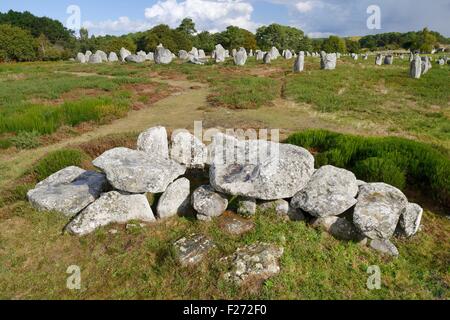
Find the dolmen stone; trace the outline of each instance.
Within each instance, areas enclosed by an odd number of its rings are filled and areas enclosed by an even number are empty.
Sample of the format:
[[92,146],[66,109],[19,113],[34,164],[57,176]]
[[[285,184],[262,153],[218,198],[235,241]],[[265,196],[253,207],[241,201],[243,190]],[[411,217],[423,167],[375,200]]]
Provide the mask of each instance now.
[[188,132],[183,131],[172,135],[171,141],[171,145],[170,154],[171,158],[181,164],[186,165],[187,168],[196,168],[200,169],[204,168],[207,162],[208,158],[208,150],[206,146],[196,137]]
[[131,63],[138,63],[136,64],[144,63],[146,59],[147,58],[141,55],[130,55],[125,58],[125,60],[126,62]]
[[376,57],[375,64],[379,66],[381,66],[383,63],[384,59],[383,55],[379,54]]
[[221,216],[226,210],[228,206],[228,200],[226,196],[222,194],[218,193],[210,186],[204,185],[196,189],[192,195],[191,200],[191,204],[198,214],[197,215],[198,220],[208,221],[212,218]]
[[240,48],[238,52],[234,55],[234,61],[235,65],[240,66],[246,65],[245,64],[247,60],[247,53],[245,49],[244,48]]
[[76,59],[76,61],[83,64],[86,63],[86,56],[82,53],[78,53]]
[[221,44],[217,44],[215,48],[215,53],[214,58],[216,63],[226,62],[225,61],[226,57],[225,50]]
[[270,64],[272,59],[270,52],[268,52],[264,55],[263,62],[265,64]]
[[403,233],[406,237],[411,237],[418,233],[420,229],[421,222],[423,215],[423,209],[418,205],[413,203],[409,203],[401,215],[400,220],[400,228]]
[[37,184],[35,188],[31,190],[27,193],[27,197],[32,206],[39,211],[53,211],[61,213],[69,217],[73,217],[79,213],[98,198],[102,193],[108,189],[109,185],[104,174],[96,172],[87,171],[77,167],[68,167],[52,175],[43,181]]
[[344,218],[335,216],[328,216],[326,217],[318,218],[313,221],[312,226],[318,228],[322,229],[338,240],[346,241],[363,242],[366,238],[358,230],[353,223]]
[[154,59],[156,64],[169,64],[171,63],[173,59],[173,55],[171,51],[163,47],[159,46],[160,47],[157,47],[154,55]]
[[333,70],[336,68],[337,58],[335,53],[328,54],[324,52],[322,52],[321,55],[321,69],[326,70]]
[[128,50],[124,48],[121,48],[120,51],[120,57],[122,62],[125,62],[126,57],[131,55],[131,52]]
[[284,248],[274,245],[260,242],[240,248],[231,256],[229,256],[223,260],[231,262],[230,270],[224,275],[224,279],[239,286],[245,285],[249,281],[253,281],[261,283],[278,274],[281,270],[279,263],[279,260],[282,256],[284,252]]
[[292,145],[260,140],[241,141],[231,136],[220,134],[214,135],[211,149],[210,183],[215,190],[230,195],[247,197],[262,200],[274,200],[291,198],[306,186],[314,171],[314,157],[305,149]]
[[303,51],[301,51],[295,60],[293,70],[298,73],[299,72],[303,72],[304,69],[305,55]]
[[353,220],[356,227],[362,234],[371,239],[389,239],[393,236],[401,216],[408,204],[407,198],[401,191],[394,187],[383,183],[371,183],[361,186],[357,200],[359,200],[355,208]]
[[393,55],[387,55],[384,60],[384,64],[387,65],[392,65],[393,63],[394,58]]
[[176,179],[184,174],[187,168],[172,160],[166,159],[158,155],[130,149],[126,148],[116,148],[107,151],[99,157],[93,161],[93,165],[103,171],[106,175],[109,182],[115,189],[131,193],[160,193],[165,192],[168,186]]
[[190,181],[185,178],[180,178],[169,185],[166,191],[162,195],[158,202],[157,211],[157,215],[159,219],[169,218],[173,216],[181,215],[185,214],[189,211],[190,203]]
[[199,234],[191,234],[190,236],[184,237],[180,239],[174,243],[175,254],[179,263],[184,267],[196,265],[201,262],[212,249],[216,247],[212,240],[203,235]]
[[109,56],[108,57],[108,61],[111,62],[115,62],[119,61],[119,59],[116,53],[114,52],[110,52]]
[[301,209],[315,217],[320,217],[337,216],[342,214],[357,204],[356,196],[359,190],[356,177],[352,172],[331,166],[323,166],[315,172],[305,188],[295,195],[291,202],[291,206],[297,209]]
[[422,74],[422,63],[421,59],[419,55],[415,55],[410,65],[410,76],[411,78],[420,79],[420,78]]
[[138,138],[137,143],[137,147],[139,151],[145,152],[151,155],[157,155],[165,159],[169,159],[169,154],[168,137],[167,132],[165,127],[159,126],[157,127],[149,128],[149,129],[141,133]]
[[69,223],[67,229],[70,233],[81,236],[87,235],[100,227],[106,226],[112,223],[119,223],[123,224],[132,220],[137,220],[145,222],[154,222],[155,218],[146,196],[142,194],[130,194],[113,191],[104,194],[97,200],[80,213],[74,220]]
[[93,55],[90,55],[89,59],[89,63],[94,64],[101,64],[103,61],[102,57],[100,55],[96,54],[91,54]]

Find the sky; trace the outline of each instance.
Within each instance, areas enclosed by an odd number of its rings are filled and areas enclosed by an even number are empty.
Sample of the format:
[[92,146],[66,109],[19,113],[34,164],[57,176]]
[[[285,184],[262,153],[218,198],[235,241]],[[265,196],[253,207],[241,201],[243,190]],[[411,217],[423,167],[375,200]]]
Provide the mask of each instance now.
[[[70,21],[74,21],[68,11],[69,6],[75,5],[79,8],[81,25],[89,29],[90,34],[101,35],[109,34],[118,35],[150,29],[153,26],[163,23],[174,27],[178,26],[183,18],[190,17],[196,22],[197,30],[215,32],[222,31],[229,25],[234,25],[254,31],[260,26],[272,23],[278,23],[299,28],[312,37],[323,37],[331,35],[348,36],[359,36],[376,33],[417,31],[427,27],[450,38],[450,0],[430,0],[426,1],[414,0],[220,0],[131,0],[125,1],[95,0],[0,0],[0,12],[5,12],[9,10],[28,11],[38,16],[45,16],[60,20],[64,25],[71,27]],[[371,5],[378,5],[380,12],[380,29],[368,28],[367,21],[375,11],[366,12]]]

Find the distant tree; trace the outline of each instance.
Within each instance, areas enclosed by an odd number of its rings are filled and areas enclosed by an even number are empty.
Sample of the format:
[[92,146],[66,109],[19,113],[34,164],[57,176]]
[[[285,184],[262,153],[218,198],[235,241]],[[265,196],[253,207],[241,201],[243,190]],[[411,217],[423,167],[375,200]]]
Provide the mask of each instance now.
[[207,52],[211,52],[213,51],[216,44],[214,35],[213,35],[207,31],[203,31],[195,36],[193,40],[193,43],[195,47],[205,50]]
[[354,41],[349,39],[346,39],[345,42],[347,52],[352,53],[356,53],[356,54],[360,53],[361,49],[360,44],[358,41]]
[[323,44],[325,40],[326,39],[312,39],[312,51],[317,52],[321,51],[322,49]]
[[29,31],[21,29],[22,28],[12,26],[7,24],[2,24],[4,25],[0,25],[0,51],[1,49],[0,58],[3,61],[31,61],[36,59],[37,45],[38,47],[36,40],[32,36]]
[[332,53],[337,52],[344,53],[347,51],[346,44],[345,40],[337,36],[331,36],[323,42],[322,46],[322,50],[328,53]]
[[183,19],[180,25],[176,30],[187,35],[192,35],[196,33],[197,32],[194,21],[190,18],[187,18]]
[[137,46],[133,40],[127,36],[116,37],[118,36],[106,36],[102,37],[97,37],[94,41],[90,41],[90,50],[101,50],[107,53],[114,52],[119,53],[122,47],[127,49],[132,52],[136,52]]
[[263,26],[258,29],[256,33],[256,38],[258,47],[263,50],[268,50],[274,46],[280,49],[290,49],[295,51],[299,51],[303,48],[308,47],[308,44],[304,42],[305,37],[303,31],[299,29],[291,27],[278,24],[272,24],[268,26]]
[[181,32],[177,30],[173,30],[167,25],[162,24],[155,27],[148,31],[143,33],[137,42],[137,49],[147,51],[154,51],[155,49],[160,43],[170,50],[175,53],[181,50],[190,50],[192,47],[192,40],[186,34]]
[[79,32],[80,37],[80,41],[85,41],[89,40],[89,33],[88,29],[84,28],[81,28]]
[[247,30],[234,26],[228,26],[225,31],[215,34],[215,42],[222,44],[226,48],[230,50],[240,48],[238,47],[243,47],[247,49],[256,49],[256,40],[254,34]]

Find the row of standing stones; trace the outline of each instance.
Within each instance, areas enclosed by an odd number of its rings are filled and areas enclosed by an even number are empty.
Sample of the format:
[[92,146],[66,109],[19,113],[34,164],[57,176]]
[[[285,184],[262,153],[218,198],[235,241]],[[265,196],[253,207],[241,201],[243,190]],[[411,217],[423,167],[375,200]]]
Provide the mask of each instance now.
[[[283,50],[281,54],[277,48],[273,47],[270,51],[266,52],[259,50],[255,51],[251,50],[247,53],[246,49],[241,47],[239,50],[233,49],[231,55],[236,66],[242,66],[246,64],[248,57],[255,57],[257,61],[260,60],[265,64],[270,64],[272,60],[282,57],[287,60],[294,58],[293,72],[304,72],[305,56],[321,57],[321,69],[328,70],[335,70],[337,61],[341,57],[340,53],[328,53],[323,52],[319,53],[315,52],[312,53],[301,51],[297,54],[289,50]],[[147,53],[143,51],[133,54],[124,48],[120,49],[120,61],[132,63],[142,63],[146,61],[153,61],[158,64],[170,64],[176,56],[170,50],[165,49],[161,43],[154,52]],[[432,68],[432,58],[427,56],[420,57],[420,55],[411,53],[409,58],[410,62],[410,77],[418,79]],[[82,63],[90,63],[117,62],[119,59],[116,53],[112,52],[108,55],[104,52],[99,50],[94,54],[88,50],[85,54],[79,52],[75,61]],[[208,59],[204,50],[193,47],[191,51],[180,50],[178,54],[179,59],[198,65],[203,65]],[[217,63],[225,62],[230,56],[229,50],[225,50],[222,45],[218,44],[215,48],[210,57]],[[394,54],[389,54],[385,55],[381,54],[376,54],[375,61],[375,65],[392,65],[394,62]],[[443,56],[437,61],[440,66],[445,65],[450,63],[449,57]],[[353,53],[349,55],[355,60],[360,59],[358,54]],[[370,54],[363,54],[362,59],[367,60]],[[403,60],[405,55],[399,54],[399,59]]]
[[[173,134],[169,143],[166,129],[162,127],[153,127],[139,135],[136,150],[118,147],[107,151],[92,162],[99,171],[86,171],[77,167],[68,167],[52,175],[35,186],[27,195],[30,203],[39,211],[57,212],[66,215],[70,221],[65,228],[70,234],[84,236],[99,228],[115,223],[123,224],[136,220],[148,223],[194,212],[199,221],[207,223],[213,219],[220,219],[225,231],[233,235],[239,235],[252,229],[254,225],[250,218],[258,212],[264,213],[270,210],[289,221],[304,221],[324,230],[339,240],[356,242],[392,256],[398,256],[398,250],[390,240],[394,236],[412,237],[419,231],[423,211],[420,206],[408,202],[407,197],[395,187],[382,183],[367,183],[358,180],[352,172],[332,166],[325,166],[316,170],[314,156],[305,149],[294,145],[258,140],[240,140],[233,136],[217,133],[208,146],[187,131]],[[283,253],[283,247],[265,243],[256,243],[239,249],[233,256],[223,259],[231,263],[230,271],[224,277],[238,284],[256,278],[266,279],[280,271],[279,260]],[[201,261],[215,245],[211,239],[202,234],[193,234],[178,240],[174,245],[181,265],[193,265]],[[191,191],[191,181],[187,178],[202,172],[208,177],[199,188]],[[231,196],[239,199],[237,214],[227,211]],[[161,194],[154,214],[148,200],[153,194]]]

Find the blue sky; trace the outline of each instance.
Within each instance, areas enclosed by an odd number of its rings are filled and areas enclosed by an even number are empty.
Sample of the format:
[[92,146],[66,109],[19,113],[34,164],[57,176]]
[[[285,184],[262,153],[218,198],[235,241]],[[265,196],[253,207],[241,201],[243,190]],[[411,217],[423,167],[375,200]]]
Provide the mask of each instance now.
[[[415,0],[252,0],[131,0],[127,1],[93,0],[0,0],[0,12],[11,10],[22,11],[27,10],[39,16],[48,16],[59,20],[65,24],[69,16],[66,12],[68,5],[78,5],[81,11],[81,23],[94,34],[120,34],[146,30],[157,24],[166,23],[175,28],[185,16],[193,17],[199,30],[206,30],[214,32],[223,30],[226,26],[232,24],[255,31],[258,26],[275,22],[300,28],[312,36],[327,36],[331,34],[347,36],[396,31],[402,32],[422,29],[424,26],[450,37],[450,0],[419,1]],[[379,5],[381,12],[381,30],[369,30],[366,23],[368,16],[367,7],[372,4]]]

